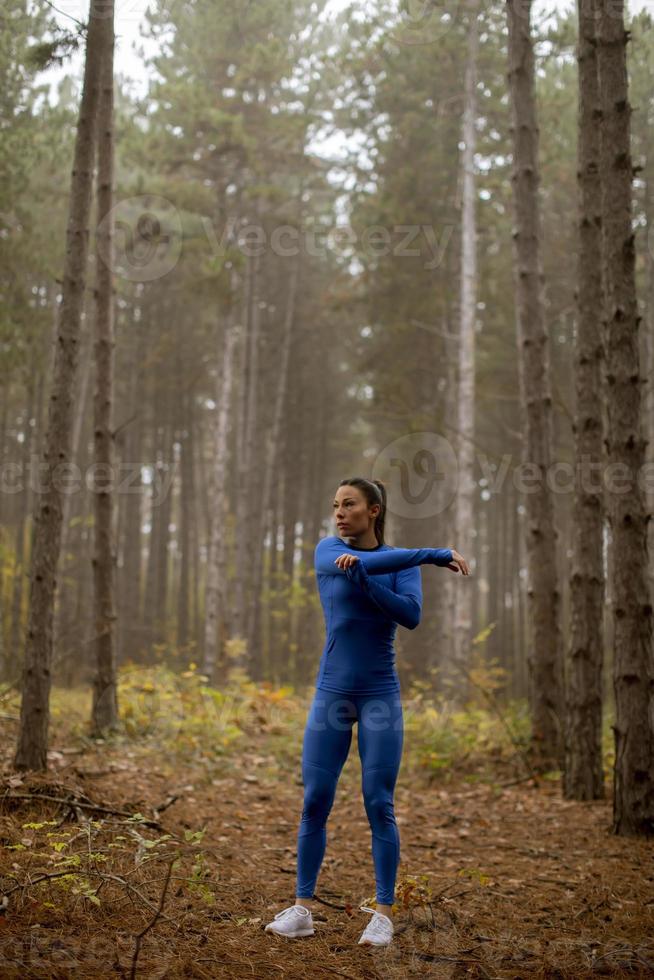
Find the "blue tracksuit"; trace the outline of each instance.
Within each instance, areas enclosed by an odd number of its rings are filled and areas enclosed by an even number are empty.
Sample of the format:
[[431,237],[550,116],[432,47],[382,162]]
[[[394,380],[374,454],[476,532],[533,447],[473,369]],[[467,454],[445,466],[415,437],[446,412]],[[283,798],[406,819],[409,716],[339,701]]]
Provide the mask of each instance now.
[[[297,897],[312,898],[326,846],[326,824],[334,799],[338,779],[349,752],[354,721],[358,721],[358,745],[362,768],[362,792],[372,835],[372,852],[376,881],[376,903],[393,905],[396,874],[400,856],[398,831],[394,814],[393,795],[402,754],[403,722],[399,679],[395,665],[394,639],[398,623],[412,630],[420,623],[422,592],[419,564],[447,565],[453,560],[450,548],[400,549],[385,544],[372,549],[353,548],[336,535],[319,540],[314,553],[314,565],[326,628],[326,640],[317,674],[315,695],[308,714],[303,743],[302,772],[304,787],[304,805],[297,840]],[[343,553],[355,554],[360,560],[344,571],[333,563]]]

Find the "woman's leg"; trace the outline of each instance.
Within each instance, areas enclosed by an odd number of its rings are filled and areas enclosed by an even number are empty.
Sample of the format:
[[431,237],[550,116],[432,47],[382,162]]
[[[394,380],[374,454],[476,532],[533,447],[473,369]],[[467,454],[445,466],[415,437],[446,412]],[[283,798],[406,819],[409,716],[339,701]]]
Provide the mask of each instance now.
[[356,707],[351,697],[320,690],[316,690],[308,715],[303,739],[302,774],[304,789],[304,804],[297,839],[297,865],[296,898],[305,900],[301,903],[306,905],[313,894],[326,847],[326,823],[333,804],[337,783],[351,744],[353,723],[356,719]]
[[400,855],[400,839],[394,813],[394,791],[401,760],[403,744],[403,717],[400,693],[377,695],[360,699],[358,716],[358,744],[362,767],[362,788],[365,807],[371,828],[372,852],[376,881],[376,900],[379,911],[389,914],[395,899],[395,884]]

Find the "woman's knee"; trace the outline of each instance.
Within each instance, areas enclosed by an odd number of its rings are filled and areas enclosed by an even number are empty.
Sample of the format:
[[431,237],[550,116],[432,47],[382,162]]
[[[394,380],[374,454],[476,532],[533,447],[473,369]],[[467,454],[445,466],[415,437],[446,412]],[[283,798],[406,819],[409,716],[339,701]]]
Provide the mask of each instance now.
[[334,800],[337,778],[333,773],[319,767],[309,766],[305,769],[304,782],[304,796],[302,816],[304,820],[326,819],[331,809]]
[[372,828],[395,823],[393,795],[391,791],[387,789],[377,787],[364,790],[364,802],[367,815]]

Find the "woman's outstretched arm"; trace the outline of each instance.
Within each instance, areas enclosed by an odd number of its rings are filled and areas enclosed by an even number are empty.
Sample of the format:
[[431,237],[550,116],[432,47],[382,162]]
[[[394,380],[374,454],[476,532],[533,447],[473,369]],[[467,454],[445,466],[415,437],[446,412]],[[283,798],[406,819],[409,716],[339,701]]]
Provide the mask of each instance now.
[[447,566],[452,562],[452,551],[448,548],[419,548],[411,549],[395,548],[391,550],[376,552],[369,552],[353,549],[349,550],[347,545],[337,537],[329,537],[319,540],[314,553],[314,567],[317,574],[345,574],[335,563],[336,558],[345,553],[350,553],[361,561],[370,575],[375,575],[398,571],[424,564]]
[[347,576],[363,590],[389,619],[409,629],[415,629],[420,622],[422,605],[422,584],[419,568],[406,569],[396,574],[395,590],[388,588],[369,575],[364,562],[358,561],[346,569]]

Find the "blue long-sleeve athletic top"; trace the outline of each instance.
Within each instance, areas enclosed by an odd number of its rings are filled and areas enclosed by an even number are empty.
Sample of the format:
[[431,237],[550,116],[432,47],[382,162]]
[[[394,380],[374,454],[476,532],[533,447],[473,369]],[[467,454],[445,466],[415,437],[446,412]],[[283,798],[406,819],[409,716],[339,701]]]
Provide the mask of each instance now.
[[[316,679],[316,688],[338,693],[373,695],[401,690],[395,663],[394,641],[397,624],[413,629],[419,624],[422,606],[422,585],[419,564],[447,565],[453,560],[450,548],[394,548],[386,544],[371,549],[353,548],[338,536],[330,536],[319,540],[314,553],[314,566],[326,629],[326,639]],[[335,564],[335,558],[344,553],[353,553],[360,559],[344,571]]]

